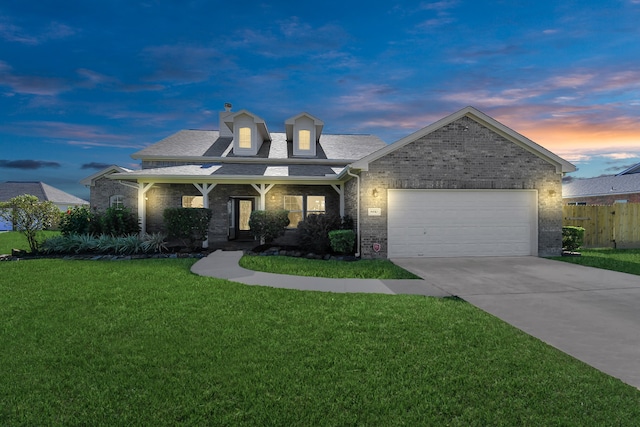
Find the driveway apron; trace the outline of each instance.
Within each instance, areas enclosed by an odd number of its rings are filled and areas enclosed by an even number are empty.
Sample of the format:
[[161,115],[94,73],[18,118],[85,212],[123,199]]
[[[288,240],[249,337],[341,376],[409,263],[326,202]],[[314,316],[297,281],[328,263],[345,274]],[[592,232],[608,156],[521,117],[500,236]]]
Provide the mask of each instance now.
[[[453,296],[457,296],[535,337],[592,366],[635,387],[640,388],[640,276],[575,265],[536,257],[478,257],[474,258],[404,258],[391,261],[423,278],[426,283]],[[402,289],[389,288],[397,293],[402,293]]]

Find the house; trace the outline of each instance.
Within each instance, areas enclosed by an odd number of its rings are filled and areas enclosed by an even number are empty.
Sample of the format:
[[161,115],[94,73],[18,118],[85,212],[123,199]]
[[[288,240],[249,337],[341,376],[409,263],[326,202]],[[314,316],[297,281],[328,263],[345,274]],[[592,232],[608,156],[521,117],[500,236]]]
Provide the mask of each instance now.
[[558,255],[561,249],[562,203],[561,175],[576,170],[573,165],[472,107],[466,107],[390,145],[371,135],[336,135],[323,133],[324,122],[308,113],[302,113],[285,120],[285,133],[271,133],[263,119],[246,110],[232,112],[229,103],[221,113],[219,131],[183,130],[132,155],[141,161],[141,170],[126,170],[115,165],[81,181],[91,187],[91,205],[100,209],[119,204],[130,207],[139,215],[143,231],[159,231],[162,227],[162,212],[165,207],[209,207],[213,214],[209,234],[210,241],[244,238],[248,232],[248,218],[253,209],[284,209],[289,210],[292,230],[307,215],[322,213],[348,215],[355,219],[357,231],[357,252],[364,258],[529,255]]
[[[61,211],[65,211],[70,207],[76,206],[89,205],[89,202],[42,182],[8,181],[0,184],[0,202],[5,202],[17,196],[27,194],[36,196],[41,201],[52,201]],[[0,230],[12,230],[12,224],[0,220]]]
[[612,205],[616,203],[640,203],[640,162],[615,175],[583,179],[575,179],[563,185],[563,197],[565,204],[572,205]]

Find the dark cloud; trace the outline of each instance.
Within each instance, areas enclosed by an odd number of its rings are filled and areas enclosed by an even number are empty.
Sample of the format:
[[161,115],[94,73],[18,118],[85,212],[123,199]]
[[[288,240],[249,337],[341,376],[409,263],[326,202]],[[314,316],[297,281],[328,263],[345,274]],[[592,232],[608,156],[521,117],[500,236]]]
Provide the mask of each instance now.
[[105,163],[92,162],[90,163],[86,163],[81,166],[81,169],[92,169],[99,170],[104,169],[110,166],[111,166],[111,164]]
[[35,160],[0,160],[0,168],[17,169],[32,170],[50,167],[53,168],[57,168],[61,166],[58,162],[54,162]]
[[[611,166],[605,169],[605,172],[616,172],[628,169],[629,168],[636,165],[638,163],[630,163],[630,164]],[[608,164],[612,164],[614,162],[607,162]]]

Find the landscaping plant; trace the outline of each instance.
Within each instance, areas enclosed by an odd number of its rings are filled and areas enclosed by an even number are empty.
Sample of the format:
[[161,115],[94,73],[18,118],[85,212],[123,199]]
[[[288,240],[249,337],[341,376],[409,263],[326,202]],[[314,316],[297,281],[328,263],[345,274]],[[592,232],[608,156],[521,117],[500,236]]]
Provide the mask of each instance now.
[[318,214],[316,215],[309,215],[302,221],[298,223],[297,232],[297,237],[299,246],[304,249],[319,254],[325,254],[331,250],[331,245],[329,237],[329,231],[341,229],[342,221],[339,216],[326,214]]
[[355,242],[356,237],[354,231],[349,229],[350,230],[334,230],[330,231],[328,235],[329,237],[331,248],[335,253],[344,254],[352,253],[354,248]]
[[208,236],[209,225],[212,215],[212,210],[205,208],[166,208],[163,213],[165,227],[168,233],[168,237],[181,240],[184,246],[193,249],[197,248],[197,243],[207,240]]
[[585,228],[581,227],[573,226],[562,226],[562,244],[563,250],[570,251],[574,251],[578,249],[582,246],[584,239]]
[[40,201],[36,196],[24,194],[13,198],[5,202],[0,202],[0,218],[12,222],[14,229],[24,234],[28,242],[31,253],[37,253],[43,238],[42,231],[53,227],[56,223],[59,217],[59,210],[56,205],[49,201]]
[[251,213],[249,221],[250,232],[255,238],[260,240],[261,244],[270,243],[277,238],[284,235],[286,228],[290,223],[289,216],[288,218],[289,211],[285,210],[272,210],[268,211],[262,210],[256,210]]

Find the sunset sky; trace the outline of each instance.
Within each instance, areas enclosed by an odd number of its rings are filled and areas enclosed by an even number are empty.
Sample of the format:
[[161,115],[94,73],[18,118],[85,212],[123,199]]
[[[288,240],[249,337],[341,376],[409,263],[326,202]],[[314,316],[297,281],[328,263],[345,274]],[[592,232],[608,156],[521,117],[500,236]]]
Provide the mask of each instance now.
[[270,131],[284,131],[284,120],[304,110],[325,121],[324,133],[373,133],[389,144],[469,104],[577,165],[576,178],[615,173],[640,161],[640,0],[598,1],[391,1],[243,1],[41,1],[0,3],[0,182],[8,180],[42,181],[86,199],[89,193],[78,181],[106,166],[140,167],[130,154],[181,129],[218,129],[218,112],[229,101],[236,111],[246,109],[265,119]]

